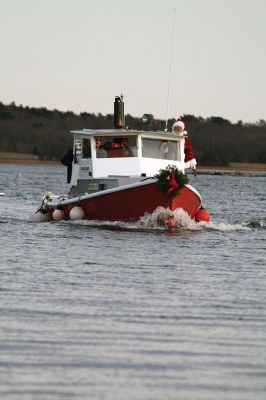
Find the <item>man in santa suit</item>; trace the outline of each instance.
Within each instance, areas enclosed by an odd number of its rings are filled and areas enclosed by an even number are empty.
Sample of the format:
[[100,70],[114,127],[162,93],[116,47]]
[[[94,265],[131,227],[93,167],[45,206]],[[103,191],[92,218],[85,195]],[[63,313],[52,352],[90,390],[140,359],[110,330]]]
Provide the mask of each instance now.
[[186,135],[185,138],[184,153],[185,151],[185,168],[191,168],[195,173],[197,162],[194,155],[191,142],[187,135],[187,133],[185,130],[185,126],[184,122],[179,119],[173,124],[172,131],[174,132],[182,135]]

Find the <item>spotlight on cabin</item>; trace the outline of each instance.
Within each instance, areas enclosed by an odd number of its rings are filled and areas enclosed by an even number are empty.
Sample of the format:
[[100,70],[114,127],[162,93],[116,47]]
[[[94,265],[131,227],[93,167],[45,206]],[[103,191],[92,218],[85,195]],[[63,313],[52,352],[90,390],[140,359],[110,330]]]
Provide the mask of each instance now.
[[143,114],[142,119],[142,123],[145,125],[149,125],[151,122],[153,118],[154,117],[150,114]]

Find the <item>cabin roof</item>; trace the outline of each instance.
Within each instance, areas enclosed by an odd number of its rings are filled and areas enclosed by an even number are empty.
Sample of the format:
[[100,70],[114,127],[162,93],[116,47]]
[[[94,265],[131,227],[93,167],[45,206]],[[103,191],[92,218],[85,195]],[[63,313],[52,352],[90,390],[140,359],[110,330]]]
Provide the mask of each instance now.
[[87,136],[90,137],[99,135],[100,136],[114,136],[114,135],[118,137],[142,135],[140,136],[144,137],[148,137],[161,139],[176,140],[181,138],[185,136],[171,132],[157,131],[152,131],[121,129],[84,129],[82,130],[75,130],[70,132],[73,134],[79,134],[83,136]]

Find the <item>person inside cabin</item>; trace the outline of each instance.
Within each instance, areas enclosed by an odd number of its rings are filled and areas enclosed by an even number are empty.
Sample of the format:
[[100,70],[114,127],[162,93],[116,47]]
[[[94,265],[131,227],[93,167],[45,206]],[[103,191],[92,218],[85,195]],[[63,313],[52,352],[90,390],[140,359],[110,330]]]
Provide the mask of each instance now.
[[104,148],[110,158],[123,157],[133,157],[134,155],[132,151],[129,146],[128,139],[129,138],[114,138],[112,142],[109,141],[104,144]]
[[197,162],[193,151],[191,142],[187,135],[187,133],[185,130],[185,123],[178,118],[176,122],[173,124],[172,131],[180,135],[186,135],[185,138],[184,153],[185,151],[185,168],[191,168],[195,173]]
[[98,136],[95,140],[96,148],[96,152],[97,158],[106,158],[107,156],[107,154],[102,144],[101,138],[99,137]]
[[99,137],[95,139],[96,145],[96,150],[99,150],[101,146],[101,140]]
[[134,156],[132,151],[129,146],[129,143],[128,138],[122,138],[122,139],[120,143],[119,156],[122,157],[132,157]]
[[108,159],[109,158],[112,158],[119,157],[118,150],[118,144],[115,142],[108,141],[106,142],[105,142],[103,147],[107,154]]

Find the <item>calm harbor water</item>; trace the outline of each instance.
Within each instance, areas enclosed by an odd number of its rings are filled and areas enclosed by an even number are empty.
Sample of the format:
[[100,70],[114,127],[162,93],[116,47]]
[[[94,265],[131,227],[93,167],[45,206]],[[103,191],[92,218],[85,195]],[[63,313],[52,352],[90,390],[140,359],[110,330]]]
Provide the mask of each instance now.
[[67,193],[65,168],[56,167],[8,165],[3,163],[0,167],[0,191],[5,193],[0,199],[0,398],[6,400],[81,400],[85,399],[146,400],[223,400],[266,400],[266,270],[265,259],[266,237],[265,221],[266,177],[199,176],[190,178],[190,183],[199,190],[212,217],[211,224],[196,224],[178,212],[182,225],[178,230],[170,232],[156,226],[156,215],[146,217],[140,222],[132,224],[84,222],[36,223],[33,215],[46,191],[62,194]]

